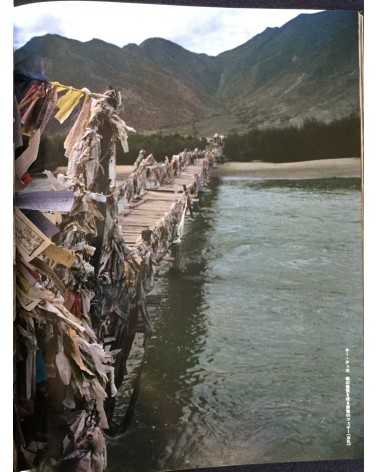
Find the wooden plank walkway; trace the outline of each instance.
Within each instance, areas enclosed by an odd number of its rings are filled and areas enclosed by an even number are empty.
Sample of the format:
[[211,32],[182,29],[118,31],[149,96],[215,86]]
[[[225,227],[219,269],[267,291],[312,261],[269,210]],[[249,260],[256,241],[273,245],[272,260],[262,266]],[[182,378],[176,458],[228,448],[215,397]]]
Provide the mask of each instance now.
[[[141,199],[137,201],[129,203],[126,209],[120,208],[118,219],[122,236],[130,249],[137,249],[141,239],[141,235],[144,230],[154,228],[164,216],[168,215],[180,200],[186,198],[183,192],[183,184],[189,188],[196,181],[195,174],[197,174],[204,184],[204,168],[202,159],[198,159],[197,164],[186,167],[171,183],[162,185],[156,189],[146,190]],[[114,413],[111,426],[117,434],[122,434],[125,430],[130,413],[137,395],[139,378],[143,365],[145,342],[144,325],[142,329],[138,329],[132,343],[130,352],[127,361],[127,375],[119,389],[120,393],[115,400]],[[131,173],[129,166],[117,174],[117,181],[121,184]],[[164,258],[159,258],[159,262]]]
[[200,159],[197,164],[188,166],[181,171],[180,175],[175,178],[171,183],[162,185],[158,189],[146,190],[141,200],[129,204],[128,208],[119,213],[119,223],[121,228],[121,232],[126,242],[131,248],[136,245],[142,232],[147,229],[153,229],[160,219],[167,214],[177,201],[184,197],[183,192],[183,185],[189,186],[195,182],[195,174],[202,175],[203,169]]

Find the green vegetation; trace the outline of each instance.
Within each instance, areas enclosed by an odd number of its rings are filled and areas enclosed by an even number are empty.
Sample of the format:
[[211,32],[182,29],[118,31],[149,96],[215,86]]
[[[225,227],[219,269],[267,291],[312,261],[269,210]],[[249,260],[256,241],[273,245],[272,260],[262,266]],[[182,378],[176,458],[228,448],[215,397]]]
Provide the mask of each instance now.
[[289,162],[332,158],[359,157],[361,152],[360,118],[354,114],[345,118],[337,120],[329,124],[322,123],[315,120],[307,120],[301,128],[291,127],[271,129],[254,129],[245,134],[232,134],[226,137],[224,153],[227,160],[245,162],[255,160],[271,162]]
[[130,150],[128,154],[120,155],[122,151],[116,155],[121,157],[117,158],[118,164],[132,164],[136,159],[140,149],[146,149],[147,154],[152,153],[157,161],[161,161],[164,160],[165,156],[171,156],[180,152],[185,149],[204,149],[206,146],[206,139],[189,136],[184,136],[177,134],[166,135],[158,134],[145,135],[137,134],[129,135],[129,148]]
[[67,166],[67,160],[64,156],[64,150],[63,145],[65,138],[65,136],[57,134],[52,135],[46,134],[42,136],[37,159],[28,172],[34,173],[35,172],[40,172],[46,169],[51,170],[55,169],[58,166]]
[[[260,130],[254,129],[245,134],[233,133],[226,137],[225,142],[224,154],[227,160],[245,162],[256,160],[271,162],[288,162],[319,159],[351,157],[360,157],[361,142],[360,129],[361,124],[358,116],[353,115],[327,124],[312,120],[306,121],[302,127],[273,128]],[[153,153],[158,162],[164,160],[165,156],[171,156],[185,149],[205,149],[207,139],[175,134],[168,135],[156,134],[147,135],[133,134],[129,136],[129,153],[125,154],[119,145],[117,151],[117,163],[122,165],[134,163],[140,149],[145,149],[147,153]],[[67,166],[67,160],[64,156],[63,144],[65,139],[63,135],[56,134],[52,135],[45,135],[42,139],[38,159],[32,167],[31,172],[40,172],[45,169],[54,169],[59,166]]]
[[[155,134],[148,135],[134,134],[129,135],[129,153],[125,154],[120,146],[117,147],[117,164],[123,165],[134,164],[140,149],[145,149],[148,154],[152,152],[156,160],[160,161],[164,160],[165,156],[171,156],[180,152],[185,148],[190,149],[198,148],[199,149],[204,149],[206,145],[206,139],[202,139],[191,136],[182,136],[178,134],[167,135]],[[52,170],[59,166],[67,166],[67,160],[64,156],[64,150],[63,145],[65,136],[58,134],[51,135],[45,134],[41,141],[38,158],[32,167],[30,172],[37,173],[45,169]]]

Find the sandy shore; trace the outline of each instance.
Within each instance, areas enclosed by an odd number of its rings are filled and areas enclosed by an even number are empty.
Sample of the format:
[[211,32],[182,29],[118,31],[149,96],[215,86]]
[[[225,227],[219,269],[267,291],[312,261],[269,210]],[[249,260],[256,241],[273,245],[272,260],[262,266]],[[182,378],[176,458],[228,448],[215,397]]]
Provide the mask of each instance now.
[[358,158],[342,158],[338,159],[330,159],[306,161],[276,164],[258,161],[245,163],[243,162],[228,162],[224,164],[219,164],[216,170],[216,175],[223,176],[254,177],[264,179],[316,179],[340,177],[361,177],[361,160]]

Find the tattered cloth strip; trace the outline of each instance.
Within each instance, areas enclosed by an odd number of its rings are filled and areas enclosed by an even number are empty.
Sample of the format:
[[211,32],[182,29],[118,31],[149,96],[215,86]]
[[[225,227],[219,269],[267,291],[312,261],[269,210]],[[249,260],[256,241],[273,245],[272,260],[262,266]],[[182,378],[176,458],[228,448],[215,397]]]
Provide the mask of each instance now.
[[67,173],[68,178],[75,182],[76,180],[85,179],[85,186],[89,189],[93,189],[95,182],[95,178],[98,172],[100,164],[101,140],[100,136],[95,129],[87,129],[85,133],[80,140],[74,147],[69,159]]
[[[113,187],[115,183],[115,138],[119,141],[124,151],[128,152],[128,131],[134,131],[133,128],[128,127],[109,103],[109,97],[89,102],[84,101],[81,111],[76,121],[71,135],[68,136],[65,142],[66,155],[69,159],[68,166],[67,175],[73,182],[82,181],[87,190],[94,190],[97,183],[101,175],[107,175]],[[106,121],[113,129],[112,138],[108,144],[106,149],[103,145],[103,137],[100,129]],[[80,138],[75,144],[74,135]],[[106,157],[106,162],[102,162],[102,155]]]
[[116,126],[118,133],[118,137],[124,152],[127,153],[129,152],[128,139],[128,132],[132,132],[135,133],[135,129],[128,126],[126,124],[117,114],[112,114],[111,118],[111,122]]
[[38,102],[42,97],[46,96],[46,88],[47,84],[44,82],[39,82],[37,83],[33,82],[30,87],[25,94],[19,104],[19,108],[21,117],[21,123],[24,127],[27,123],[29,118],[33,114],[34,108]]
[[84,91],[74,89],[70,89],[65,86],[61,86],[53,83],[53,85],[56,85],[58,93],[64,91],[64,95],[59,98],[56,105],[59,111],[55,115],[55,117],[62,125],[66,120],[71,114],[78,104],[85,93]]
[[29,142],[28,146],[22,154],[16,159],[15,164],[15,172],[18,178],[21,179],[23,175],[24,175],[35,160],[37,159],[40,141],[41,133],[39,129],[37,129],[31,138]]
[[91,108],[93,99],[88,96],[85,96],[80,112],[73,126],[67,136],[64,142],[65,156],[70,159],[74,147],[76,143],[80,140],[84,133],[86,127],[87,127],[91,112]]
[[[17,383],[25,386],[24,394],[19,393],[18,403],[24,400],[36,402],[38,377],[36,373],[37,357],[37,349],[40,354],[39,361],[46,370],[48,389],[47,405],[61,411],[61,419],[66,422],[67,427],[72,424],[71,411],[74,415],[79,405],[87,404],[88,408],[81,413],[84,421],[74,441],[71,434],[66,435],[63,441],[64,453],[55,465],[63,464],[69,458],[73,459],[72,454],[78,451],[84,452],[93,468],[86,470],[102,471],[102,467],[106,465],[106,449],[102,429],[108,427],[103,401],[107,398],[106,387],[109,381],[111,394],[115,395],[113,360],[110,353],[105,353],[101,345],[97,343],[96,335],[88,323],[89,319],[85,314],[80,318],[72,313],[65,307],[62,289],[50,272],[43,270],[42,261],[36,258],[31,262],[25,262],[21,259],[18,265],[16,294],[20,304],[16,318],[18,353],[24,352],[26,369],[24,380],[20,377],[22,369],[18,369],[18,378]],[[56,437],[51,435],[46,438],[46,444],[41,450],[53,447]],[[24,459],[31,461],[28,466],[33,467],[37,455],[24,455]],[[78,470],[81,454],[71,463],[76,465],[70,470]],[[96,433],[97,441],[91,441],[92,432]],[[39,332],[44,333],[41,338],[36,331],[37,323]],[[79,271],[76,277],[83,278]],[[30,441],[28,434],[25,441]],[[54,416],[49,419],[54,422]]]
[[[15,167],[15,175],[25,186],[31,180],[26,172],[37,158],[38,154],[41,136],[50,120],[54,114],[57,119],[60,123],[64,123],[78,105],[84,96],[84,103],[89,104],[92,99],[90,97],[91,92],[87,89],[80,90],[55,82],[51,83],[45,80],[35,80],[19,74],[15,74],[16,80],[20,80],[22,85],[22,91],[18,93],[20,97],[19,103],[15,99],[14,108],[14,149],[22,148],[23,142],[22,135],[29,137],[29,141],[26,148],[21,155],[17,157]],[[72,144],[78,136],[71,136],[71,141],[70,148]],[[16,185],[17,189],[21,185],[17,181]]]
[[50,89],[46,97],[46,103],[47,101],[46,107],[45,107],[43,116],[41,118],[40,127],[41,133],[43,133],[47,125],[54,114],[56,109],[58,98],[58,93],[55,87],[50,87]]
[[[117,103],[118,95],[109,94],[96,101],[88,134],[86,129],[90,106],[81,110],[83,121],[77,123],[78,128],[71,135],[67,146],[76,151],[69,156],[69,176],[62,180],[53,179],[55,187],[68,189],[55,192],[32,192],[15,195],[16,205],[28,210],[30,219],[16,207],[16,241],[18,265],[17,278],[17,314],[16,319],[17,351],[19,366],[17,404],[27,408],[19,408],[22,421],[16,424],[25,424],[27,417],[36,422],[36,415],[44,417],[46,413],[38,405],[39,390],[36,371],[38,351],[38,365],[43,365],[47,377],[39,383],[47,382],[48,388],[45,400],[53,433],[47,436],[47,432],[35,427],[25,434],[25,447],[19,445],[18,452],[29,467],[41,465],[38,455],[34,453],[35,435],[45,433],[45,440],[38,452],[53,453],[53,458],[45,458],[54,469],[64,463],[70,466],[70,470],[103,471],[106,466],[106,448],[103,432],[108,426],[104,405],[107,396],[116,394],[115,379],[112,354],[104,350],[92,325],[91,306],[97,281],[93,261],[96,249],[92,244],[96,243],[101,251],[101,222],[104,218],[99,208],[107,202],[106,196],[93,192],[93,186],[105,168],[115,165],[114,155],[103,146],[102,123],[106,120],[112,133],[110,142],[113,147],[116,137],[125,149],[127,141],[127,126],[115,113],[113,102]],[[58,119],[63,123],[87,92],[56,86],[55,92],[64,93],[58,101]],[[111,267],[124,257],[121,238],[117,236],[117,231],[111,223],[106,242],[111,251]],[[31,113],[42,93],[43,87],[35,86],[26,97],[23,103],[25,113]],[[62,215],[59,233],[54,235],[53,226],[39,211],[52,212]],[[123,285],[123,270],[110,275]],[[41,107],[40,119],[44,112],[48,107]],[[121,292],[127,294],[124,282]],[[85,107],[91,102],[84,100]]]

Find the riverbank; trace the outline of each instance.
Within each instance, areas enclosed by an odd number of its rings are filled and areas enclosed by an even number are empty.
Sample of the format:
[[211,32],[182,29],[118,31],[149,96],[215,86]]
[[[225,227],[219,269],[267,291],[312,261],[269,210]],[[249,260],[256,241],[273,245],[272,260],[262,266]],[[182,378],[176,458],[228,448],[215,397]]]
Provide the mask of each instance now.
[[264,179],[319,179],[336,177],[341,178],[361,177],[362,173],[361,164],[361,159],[357,158],[342,158],[338,159],[329,159],[281,163],[272,163],[259,161],[247,162],[227,162],[218,166],[215,172],[220,177],[230,176],[241,177],[252,177]]

